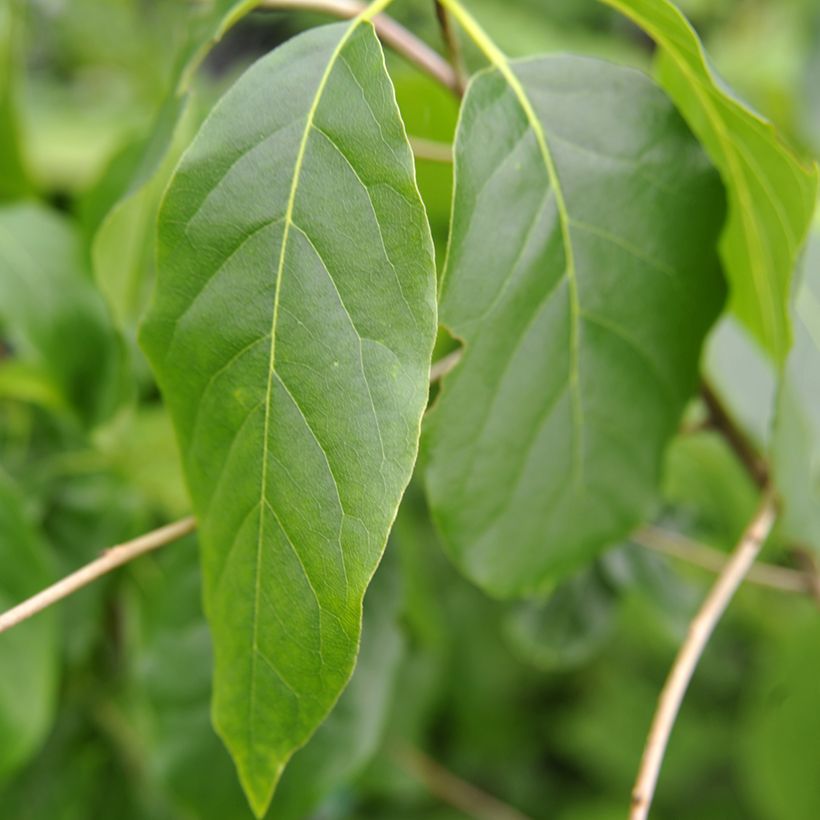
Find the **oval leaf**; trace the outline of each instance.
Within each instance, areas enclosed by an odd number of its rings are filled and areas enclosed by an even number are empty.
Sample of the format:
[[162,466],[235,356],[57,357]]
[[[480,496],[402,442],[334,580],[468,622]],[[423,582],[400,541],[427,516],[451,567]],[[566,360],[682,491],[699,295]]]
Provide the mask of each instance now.
[[445,381],[426,434],[428,488],[433,514],[451,554],[469,576],[496,595],[532,593],[628,533],[649,511],[656,493],[663,450],[694,387],[701,344],[720,307],[724,290],[714,247],[724,217],[720,182],[674,108],[644,76],[633,70],[576,57],[542,58],[511,62],[490,50],[496,65],[473,80],[464,102],[456,143],[453,223],[440,303],[443,320],[466,344],[462,361]]
[[658,74],[660,80],[702,142],[722,176],[728,192],[729,216],[721,241],[721,255],[731,287],[731,303],[733,311],[779,364],[783,361],[790,346],[791,332],[788,314],[791,275],[811,221],[817,190],[817,166],[802,164],[780,140],[770,124],[732,97],[712,73],[697,35],[683,15],[667,0],[602,0],[641,26],[659,47]]
[[172,182],[160,216],[158,290],[141,337],[172,412],[201,533],[206,605],[215,647],[214,721],[234,757],[253,809],[261,815],[286,761],[323,719],[350,677],[359,641],[362,600],[414,464],[436,326],[432,242],[414,177],[413,160],[373,27],[360,19],[303,33],[253,66],[221,101],[186,154]]

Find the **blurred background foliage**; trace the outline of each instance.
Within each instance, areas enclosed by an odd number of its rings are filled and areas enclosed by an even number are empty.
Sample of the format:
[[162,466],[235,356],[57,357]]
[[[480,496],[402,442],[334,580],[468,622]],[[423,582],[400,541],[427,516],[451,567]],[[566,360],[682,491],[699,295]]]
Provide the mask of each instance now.
[[[164,185],[177,159],[216,98],[250,62],[303,28],[327,19],[303,13],[255,11],[232,29],[188,82],[183,57],[204,11],[194,0],[4,0],[0,5],[0,607],[5,608],[96,556],[102,549],[189,511],[170,426],[134,337],[153,277],[152,225]],[[414,481],[400,512],[384,563],[366,600],[362,656],[351,686],[313,740],[293,760],[269,815],[278,818],[457,818],[440,766],[535,818],[598,820],[623,817],[652,711],[667,669],[710,579],[706,572],[623,543],[542,600],[503,604],[490,600],[457,575],[436,543],[420,488]],[[201,610],[195,539],[190,538],[140,560],[0,638],[0,816],[14,820],[110,818],[239,818],[249,816],[226,753],[209,727],[210,649]],[[673,736],[656,803],[657,818],[813,820],[820,816],[820,620],[810,597],[746,586],[708,648]],[[770,118],[802,152],[820,154],[820,5],[814,0],[689,0],[682,5],[703,38],[714,66],[741,98]],[[724,551],[732,546],[756,505],[756,491],[721,438],[694,425],[669,450],[661,524]],[[470,8],[510,55],[572,50],[651,69],[651,42],[594,0],[470,0]],[[724,321],[712,339],[706,367],[751,437],[764,446],[771,421],[772,372],[735,326]],[[410,136],[449,143],[458,108],[452,96],[392,53],[387,57]],[[418,160],[418,175],[439,252],[443,253],[450,208],[451,167],[446,163]],[[401,0],[392,13],[433,47],[442,49],[431,0]],[[775,564],[796,560],[776,536],[764,556]],[[820,228],[806,264],[820,265]],[[468,65],[482,64],[465,43]]]

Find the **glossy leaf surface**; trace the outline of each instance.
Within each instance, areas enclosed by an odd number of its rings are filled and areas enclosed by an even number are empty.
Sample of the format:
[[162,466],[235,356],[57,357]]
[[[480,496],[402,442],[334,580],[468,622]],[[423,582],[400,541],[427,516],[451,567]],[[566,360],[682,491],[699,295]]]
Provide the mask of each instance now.
[[498,55],[498,65],[473,80],[464,103],[457,139],[452,234],[440,297],[442,320],[465,344],[463,360],[445,380],[427,429],[428,489],[433,513],[452,557],[471,578],[497,595],[532,593],[623,536],[649,513],[656,495],[663,451],[694,388],[701,342],[720,308],[724,291],[714,246],[724,218],[720,181],[672,105],[641,73],[595,61],[570,57],[534,59],[507,63]]
[[359,21],[316,29],[292,40],[253,66],[221,101],[183,159],[168,192],[160,218],[158,290],[142,338],[172,412],[201,533],[206,606],[215,648],[214,720],[232,753],[253,808],[261,815],[287,759],[310,736],[349,680],[358,646],[363,593],[378,562],[415,458],[436,325],[432,242],[414,179],[413,162],[379,45],[369,24]]

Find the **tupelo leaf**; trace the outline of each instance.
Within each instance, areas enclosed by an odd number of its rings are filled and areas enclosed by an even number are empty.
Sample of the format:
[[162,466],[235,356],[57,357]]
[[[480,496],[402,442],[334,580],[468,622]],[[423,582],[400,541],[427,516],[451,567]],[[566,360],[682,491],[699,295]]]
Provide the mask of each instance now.
[[160,214],[158,291],[140,337],[171,409],[201,534],[205,605],[215,649],[213,721],[233,756],[251,806],[258,815],[264,813],[285,763],[321,723],[350,677],[358,648],[363,594],[377,565],[415,459],[436,325],[432,242],[414,178],[412,158],[378,41],[365,15],[352,22],[322,27],[300,35],[255,64],[219,103],[179,165]]
[[659,46],[657,71],[660,82],[676,103],[720,171],[727,189],[729,210],[727,223],[721,241],[721,255],[731,287],[731,308],[778,364],[783,363],[790,346],[789,296],[792,272],[812,218],[819,181],[816,164],[803,165],[781,141],[770,123],[732,97],[713,74],[696,33],[681,12],[669,0],[601,0],[636,22]]
[[[448,257],[440,291],[442,320],[465,344],[462,362],[447,376],[426,428],[427,482],[432,512],[450,554],[468,576],[495,595],[533,594],[625,535],[649,513],[656,496],[662,455],[695,384],[701,342],[720,309],[724,290],[714,247],[724,214],[720,182],[678,114],[659,91],[638,72],[583,58],[563,57],[507,61],[490,42],[483,45],[494,66],[474,78],[464,101],[456,142],[453,216]],[[456,5],[465,27],[477,28]]]

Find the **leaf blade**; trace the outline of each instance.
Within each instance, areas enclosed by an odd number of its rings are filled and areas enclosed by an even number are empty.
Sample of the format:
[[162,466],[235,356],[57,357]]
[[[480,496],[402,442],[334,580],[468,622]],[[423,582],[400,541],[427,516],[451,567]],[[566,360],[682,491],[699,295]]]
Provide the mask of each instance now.
[[359,21],[318,28],[292,40],[256,64],[221,101],[181,163],[162,209],[157,300],[141,335],[171,410],[202,535],[206,609],[214,636],[216,663],[214,719],[237,763],[249,800],[257,813],[263,813],[284,763],[315,729],[349,679],[358,642],[362,596],[380,556],[415,457],[435,329],[433,245],[414,180],[412,158],[373,28]]
[[[426,427],[427,483],[432,510],[450,553],[468,576],[495,595],[531,594],[624,535],[647,514],[656,496],[661,456],[694,385],[701,341],[720,308],[723,290],[713,247],[722,219],[722,196],[715,176],[672,107],[638,73],[576,58],[542,58],[511,63],[552,152],[552,174],[531,131],[533,117],[517,100],[498,66],[475,79],[465,99],[457,138],[453,226],[440,306],[443,322],[466,343],[461,362],[447,378]],[[560,180],[567,214],[562,218],[550,180]],[[486,134],[494,130],[499,148],[488,152]],[[676,231],[684,212],[691,223],[686,231]],[[577,281],[577,298],[572,298],[571,277]],[[643,405],[642,413],[631,413],[632,404]]]
[[792,341],[788,308],[792,272],[810,224],[817,192],[818,170],[815,162],[805,167],[782,142],[770,124],[731,96],[714,76],[697,35],[682,13],[668,0],[648,3],[643,0],[602,0],[643,28],[662,49],[657,69],[660,80],[703,143],[724,178],[729,196],[729,217],[721,242],[721,254],[732,289],[731,302],[733,310],[780,366],[783,362]]

